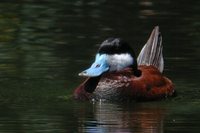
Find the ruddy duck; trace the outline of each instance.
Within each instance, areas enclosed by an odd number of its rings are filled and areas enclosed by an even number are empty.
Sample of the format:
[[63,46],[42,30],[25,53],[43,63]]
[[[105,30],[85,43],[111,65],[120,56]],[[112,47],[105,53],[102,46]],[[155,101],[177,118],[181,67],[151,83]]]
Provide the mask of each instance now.
[[137,59],[133,50],[126,41],[119,38],[109,38],[102,43],[99,48],[94,62],[89,69],[88,69],[78,74],[81,76],[88,77],[84,82],[75,89],[74,94],[74,99],[85,100],[93,100],[91,99],[100,100],[120,101],[141,100],[155,100],[162,99],[168,97],[174,96],[175,93],[174,86],[171,80],[164,76],[162,74],[164,67],[164,62],[162,52],[162,36],[157,25],[153,30],[149,39],[142,49]]

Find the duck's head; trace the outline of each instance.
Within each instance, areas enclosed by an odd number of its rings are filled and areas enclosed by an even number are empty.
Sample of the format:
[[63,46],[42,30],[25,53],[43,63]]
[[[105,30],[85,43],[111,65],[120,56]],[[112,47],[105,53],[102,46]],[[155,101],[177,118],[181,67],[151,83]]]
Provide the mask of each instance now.
[[[109,38],[102,42],[102,43],[100,46],[96,55],[94,63],[92,64],[90,68],[87,69],[80,73],[79,72],[79,76],[93,77],[97,77],[102,75],[102,74],[107,72],[118,71],[123,69],[127,67],[131,67],[136,72],[138,71],[137,66],[137,62],[134,51],[132,49],[128,44],[127,42],[119,38]],[[136,73],[134,74],[137,76],[138,76]]]

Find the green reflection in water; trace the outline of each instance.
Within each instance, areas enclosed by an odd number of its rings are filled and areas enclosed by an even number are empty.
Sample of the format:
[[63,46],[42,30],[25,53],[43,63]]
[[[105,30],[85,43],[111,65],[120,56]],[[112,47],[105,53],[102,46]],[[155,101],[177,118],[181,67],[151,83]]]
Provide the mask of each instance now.
[[[99,0],[95,1],[73,0],[43,0],[39,2],[31,0],[25,0],[19,1],[9,0],[5,2],[0,2],[0,132],[88,132],[95,131],[100,132],[117,131],[131,132],[135,131],[140,132],[148,131],[161,132],[199,132],[199,119],[198,113],[200,100],[199,81],[200,63],[199,46],[199,16],[200,12],[199,8],[200,2],[180,0],[174,1],[162,1],[156,0],[142,1],[133,1]],[[153,27],[159,23],[163,37],[165,64],[165,74],[172,79],[175,84],[179,95],[176,98],[159,102],[141,103],[134,103],[126,106],[114,103],[94,104],[86,102],[82,103],[70,99],[73,89],[83,80],[77,76],[77,73],[87,67],[92,61],[98,45],[106,38],[112,36],[121,37],[129,41],[137,53],[138,53],[148,37]]]

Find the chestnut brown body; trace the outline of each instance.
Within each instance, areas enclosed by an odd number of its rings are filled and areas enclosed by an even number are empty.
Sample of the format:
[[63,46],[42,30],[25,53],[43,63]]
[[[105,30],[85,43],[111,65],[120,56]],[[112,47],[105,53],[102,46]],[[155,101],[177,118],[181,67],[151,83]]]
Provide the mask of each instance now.
[[141,76],[137,77],[132,74],[133,73],[132,69],[128,68],[125,69],[120,71],[110,73],[106,73],[101,76],[99,81],[96,87],[93,92],[87,93],[89,92],[86,92],[88,85],[84,85],[86,84],[90,84],[90,78],[89,78],[78,87],[75,89],[74,94],[75,99],[85,100],[89,100],[93,99],[100,100],[125,101],[124,100],[128,101],[133,100],[138,100],[142,101],[149,100],[157,100],[173,96],[175,92],[173,83],[167,77],[163,76],[161,72],[156,68],[154,66],[150,66],[140,65],[138,69],[142,72]]

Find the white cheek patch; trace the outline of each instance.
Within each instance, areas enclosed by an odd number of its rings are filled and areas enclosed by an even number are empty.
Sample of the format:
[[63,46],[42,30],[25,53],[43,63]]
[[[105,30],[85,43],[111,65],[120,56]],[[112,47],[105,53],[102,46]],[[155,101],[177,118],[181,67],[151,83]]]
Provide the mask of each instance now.
[[133,63],[133,58],[130,54],[126,53],[122,53],[124,54],[117,54],[111,55],[107,55],[108,61],[107,59],[107,63],[108,63],[110,67],[110,71],[116,71],[121,70],[133,64],[134,62]]

